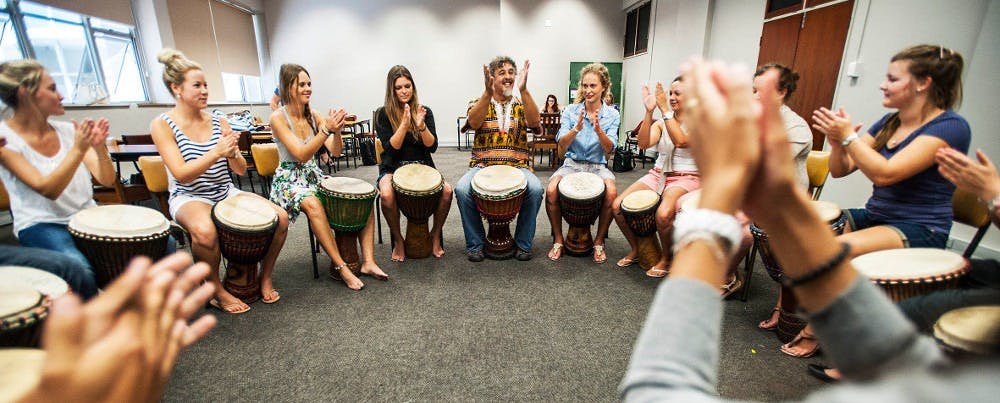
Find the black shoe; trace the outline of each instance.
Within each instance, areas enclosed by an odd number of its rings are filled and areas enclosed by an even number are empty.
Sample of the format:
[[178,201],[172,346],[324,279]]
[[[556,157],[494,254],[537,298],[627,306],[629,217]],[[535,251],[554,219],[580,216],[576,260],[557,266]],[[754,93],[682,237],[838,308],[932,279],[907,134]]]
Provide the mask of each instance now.
[[520,261],[528,261],[532,259],[532,254],[529,252],[518,249],[515,255],[515,258]]
[[814,364],[808,364],[808,373],[814,377],[818,379],[827,383],[835,383],[840,380],[829,376],[826,372],[826,370],[831,368],[822,365]]
[[467,254],[468,260],[472,262],[482,262],[485,258],[484,254],[481,250],[477,250],[475,251],[468,251]]

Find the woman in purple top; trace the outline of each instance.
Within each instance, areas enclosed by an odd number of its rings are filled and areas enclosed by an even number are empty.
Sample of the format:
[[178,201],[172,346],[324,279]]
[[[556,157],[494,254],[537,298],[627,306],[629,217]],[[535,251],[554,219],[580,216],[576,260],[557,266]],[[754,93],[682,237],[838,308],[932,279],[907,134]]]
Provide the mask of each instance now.
[[[942,46],[918,45],[902,50],[892,58],[880,89],[883,93],[882,106],[897,110],[882,118],[863,135],[855,132],[860,128],[842,108],[836,112],[822,107],[813,114],[813,127],[825,134],[830,145],[830,173],[837,179],[858,170],[873,182],[873,193],[864,208],[847,209],[848,231],[837,239],[852,245],[852,256],[888,249],[914,247],[945,248],[953,217],[951,200],[955,187],[938,172],[935,160],[936,150],[948,147],[967,153],[971,138],[970,128],[966,120],[950,109],[961,99],[961,75],[964,63],[961,54]],[[797,357],[809,357],[818,350],[818,345],[808,326],[793,341],[781,347],[784,353]]]

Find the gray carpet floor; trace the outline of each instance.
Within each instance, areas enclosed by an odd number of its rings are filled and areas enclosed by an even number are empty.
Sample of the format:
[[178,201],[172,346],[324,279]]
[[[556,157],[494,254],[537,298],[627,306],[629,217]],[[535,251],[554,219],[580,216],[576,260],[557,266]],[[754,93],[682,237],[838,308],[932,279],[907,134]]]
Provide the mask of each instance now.
[[[549,224],[543,211],[538,215],[533,260],[468,262],[463,252],[464,238],[457,209],[453,207],[444,231],[445,257],[391,263],[388,230],[383,223],[384,244],[376,244],[376,261],[392,277],[387,283],[364,277],[366,287],[358,293],[324,276],[329,258],[320,254],[321,278],[313,279],[305,217],[292,224],[273,279],[283,298],[275,304],[253,303],[251,312],[231,316],[212,310],[220,323],[204,340],[187,350],[178,363],[164,398],[166,402],[293,401],[612,401],[659,280],[646,277],[637,265],[623,270],[614,264],[627,250],[628,244],[614,224],[607,242],[608,262],[598,266],[589,259],[567,256],[555,263],[544,257],[551,244]],[[758,330],[756,324],[767,316],[776,299],[777,287],[757,261],[748,302],[726,301],[719,368],[719,394],[728,398],[774,401],[801,397],[824,385],[806,374],[806,364],[823,358],[797,359],[781,354],[775,333]],[[468,151],[441,148],[434,159],[447,181],[454,184],[467,169]],[[337,174],[375,181],[376,166],[347,167]],[[646,171],[640,166],[617,177],[622,190]],[[9,225],[0,228],[0,242],[14,242]],[[540,166],[536,172],[544,184],[553,170]]]

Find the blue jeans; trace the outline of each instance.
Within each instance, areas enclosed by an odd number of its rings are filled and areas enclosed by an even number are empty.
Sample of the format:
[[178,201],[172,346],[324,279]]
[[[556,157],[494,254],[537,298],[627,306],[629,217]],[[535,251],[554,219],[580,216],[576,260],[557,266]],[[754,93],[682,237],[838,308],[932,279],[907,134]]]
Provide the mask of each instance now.
[[932,248],[945,249],[949,234],[924,225],[915,223],[898,221],[883,221],[872,218],[866,209],[862,208],[844,209],[852,230],[858,230],[876,226],[888,226],[897,232],[900,236],[905,248]]
[[[97,294],[96,280],[92,267],[87,259],[76,247],[66,225],[51,223],[40,223],[21,230],[18,234],[19,243],[24,247],[8,253],[5,249],[3,261],[15,260],[22,263],[7,263],[42,269],[53,273],[67,281],[72,289],[79,294],[85,300]],[[57,254],[47,253],[36,253],[38,248],[60,253]]]
[[[466,251],[479,251],[483,249],[486,235],[482,218],[475,204],[471,191],[471,182],[474,175],[482,169],[474,167],[469,170],[458,182],[454,188],[454,193],[461,216],[466,243]],[[518,249],[529,252],[531,251],[536,225],[536,219],[544,194],[544,189],[535,174],[526,168],[520,168],[527,181],[527,187],[521,207],[518,214],[514,238]]]

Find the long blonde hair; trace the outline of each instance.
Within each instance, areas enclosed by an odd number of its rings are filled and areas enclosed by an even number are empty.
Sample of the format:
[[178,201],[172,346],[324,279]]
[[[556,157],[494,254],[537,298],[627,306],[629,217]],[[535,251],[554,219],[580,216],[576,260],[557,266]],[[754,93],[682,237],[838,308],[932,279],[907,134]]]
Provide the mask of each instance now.
[[384,101],[384,110],[390,121],[392,127],[398,128],[401,122],[403,107],[400,103],[395,93],[395,83],[398,78],[403,77],[407,78],[411,82],[412,88],[412,95],[408,103],[411,112],[410,119],[410,134],[417,140],[415,117],[417,112],[417,108],[419,104],[417,95],[417,87],[409,70],[405,66],[397,65],[391,68],[387,74],[385,98]]

